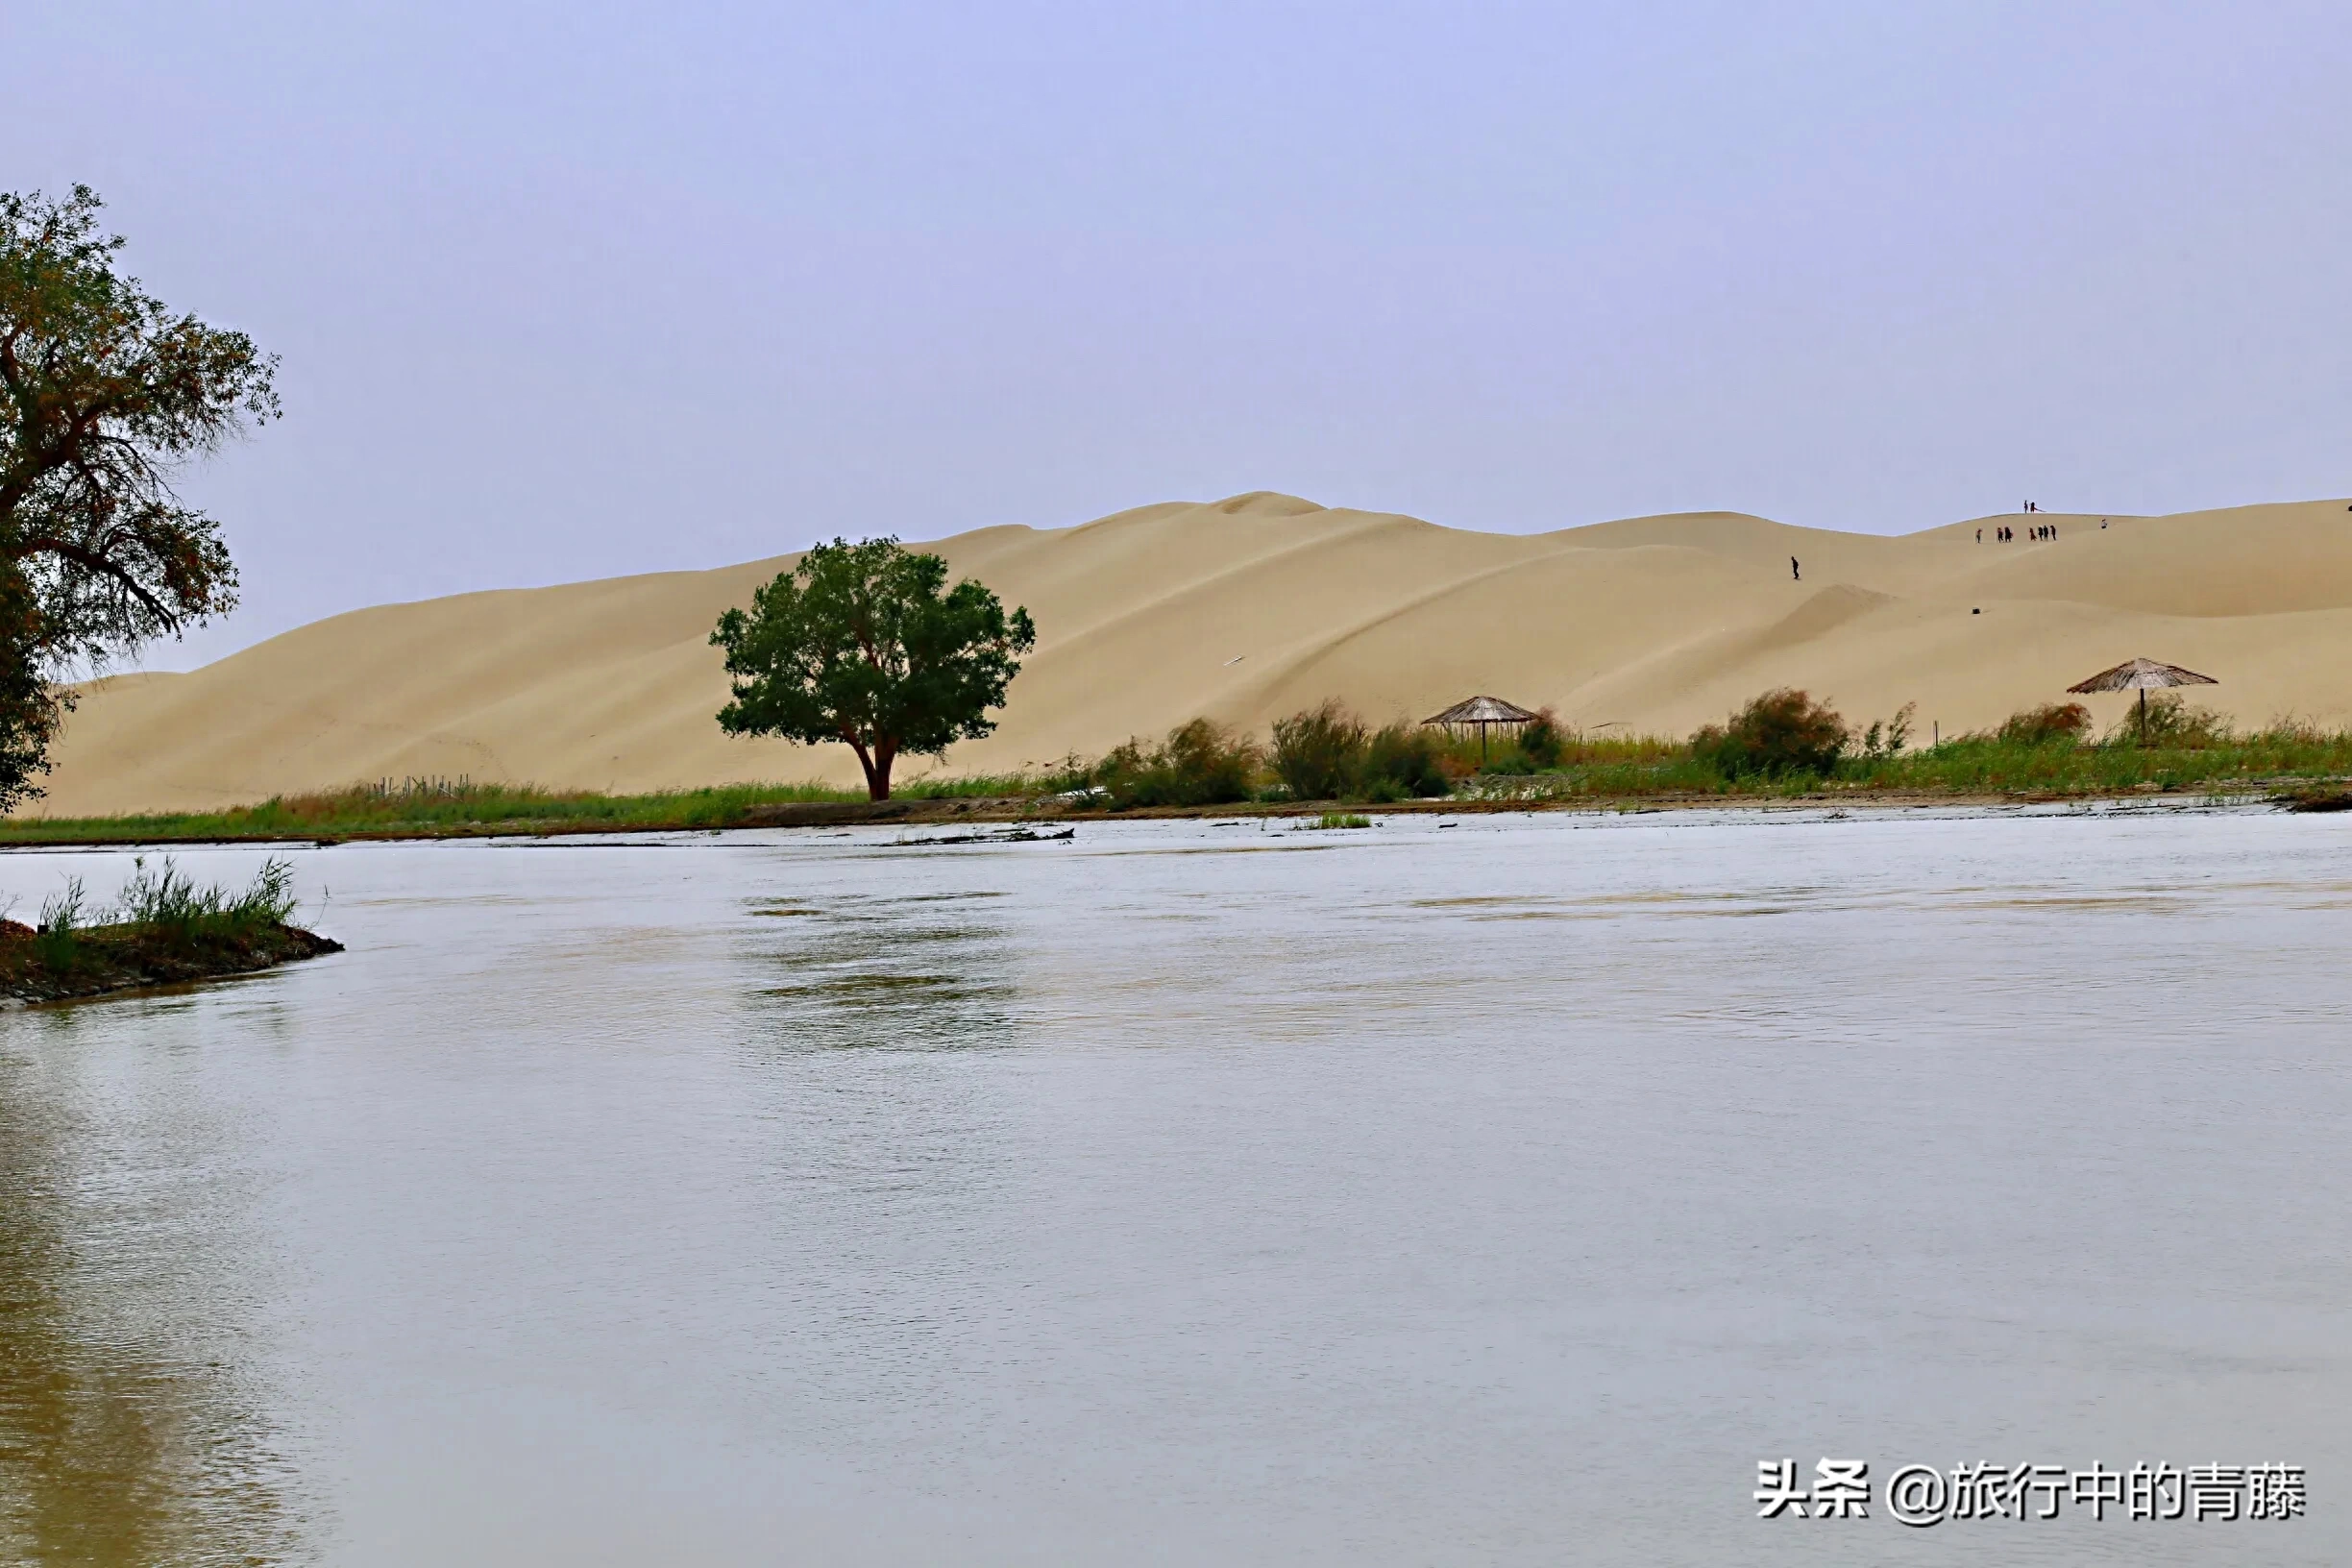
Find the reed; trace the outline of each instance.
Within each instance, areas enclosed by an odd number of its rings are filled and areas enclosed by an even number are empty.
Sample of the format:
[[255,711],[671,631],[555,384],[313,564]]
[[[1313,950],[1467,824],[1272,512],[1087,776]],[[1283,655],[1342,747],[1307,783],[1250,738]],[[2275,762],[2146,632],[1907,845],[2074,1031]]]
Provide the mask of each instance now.
[[45,899],[36,928],[0,924],[0,992],[25,1000],[50,1000],[136,986],[242,972],[337,949],[337,943],[288,924],[296,907],[291,864],[273,856],[243,890],[197,884],[168,856],[153,868],[142,855],[111,906],[92,906],[78,875]]

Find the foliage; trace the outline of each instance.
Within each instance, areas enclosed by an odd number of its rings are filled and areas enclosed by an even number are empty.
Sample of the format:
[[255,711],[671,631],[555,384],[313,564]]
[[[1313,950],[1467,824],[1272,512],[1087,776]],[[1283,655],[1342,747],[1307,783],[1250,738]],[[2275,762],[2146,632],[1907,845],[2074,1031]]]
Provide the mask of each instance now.
[[1354,784],[1354,793],[1368,801],[1383,802],[1408,798],[1443,796],[1453,788],[1441,763],[1442,747],[1436,734],[1427,728],[1399,722],[1386,725],[1372,735],[1366,743]]
[[1293,798],[1302,801],[1339,798],[1355,785],[1369,739],[1366,724],[1335,698],[1313,708],[1273,722],[1270,768]]
[[772,735],[813,745],[838,741],[852,747],[875,801],[890,798],[893,762],[903,752],[943,756],[954,740],[982,738],[995,729],[987,710],[1001,706],[1021,654],[1035,646],[1035,627],[1024,608],[1007,614],[996,596],[973,579],[946,587],[947,564],[936,554],[907,551],[893,538],[851,544],[842,539],[811,549],[796,565],[755,592],[750,610],[728,609],[710,639],[724,649],[734,698],[717,717],[727,733]]
[[1731,715],[1725,724],[1705,726],[1694,734],[1690,744],[1694,755],[1729,781],[1754,775],[1773,779],[1800,773],[1822,775],[1833,772],[1850,740],[1841,716],[1800,690],[1784,688],[1764,693]]
[[66,200],[0,192],[0,806],[32,795],[62,704],[48,683],[76,663],[98,665],[233,608],[237,579],[215,521],[180,502],[170,481],[177,467],[280,413],[273,383],[277,363],[245,336],[175,312],[115,268],[122,239],[101,233],[99,197],[79,185]]
[[1308,824],[1311,830],[1324,830],[1368,828],[1373,825],[1371,819],[1360,814],[1325,812],[1315,822]]
[[[417,781],[418,789],[369,783],[335,792],[274,797],[255,805],[204,813],[153,814],[103,819],[18,818],[0,823],[0,842],[34,843],[112,842],[135,843],[374,837],[426,837],[613,831],[709,830],[742,825],[749,814],[772,804],[863,802],[868,794],[818,784],[747,784],[627,796],[457,781]],[[898,799],[1009,797],[1030,800],[1091,783],[1091,764],[1075,782],[1059,773],[959,776],[918,780],[894,793]]]
[[1874,759],[1897,755],[1906,748],[1911,732],[1917,703],[1904,703],[1891,721],[1882,722],[1874,720],[1860,740],[1860,752],[1864,757]]
[[283,923],[294,910],[291,864],[274,857],[265,862],[249,887],[236,894],[217,886],[197,887],[168,856],[152,871],[143,856],[135,858],[134,873],[117,896],[112,923],[146,927],[171,940],[186,943],[206,937],[242,934],[261,926]]
[[2062,704],[2047,704],[2016,713],[2009,717],[1995,733],[1995,738],[2004,745],[2027,747],[2059,744],[2076,744],[2087,734],[2092,724],[2092,715],[2084,704],[2070,702]]
[[12,563],[0,562],[0,815],[43,793],[36,780],[49,770],[48,750],[64,714],[72,704],[71,692],[49,679],[43,629],[46,620],[30,583]]
[[1262,759],[1253,741],[1201,717],[1172,729],[1162,746],[1147,748],[1133,740],[1112,750],[1097,767],[1093,778],[1113,809],[1223,804],[1248,799]]
[[183,981],[254,970],[292,959],[339,950],[339,943],[287,924],[295,907],[290,863],[273,856],[242,892],[196,884],[168,857],[153,869],[142,855],[111,907],[91,908],[80,878],[71,878],[44,903],[38,928],[0,927],[0,993],[34,1001],[92,994],[133,986]]
[[1520,726],[1516,739],[1517,749],[1531,770],[1547,770],[1559,766],[1566,749],[1566,741],[1553,709],[1547,706],[1537,712],[1533,720]]
[[2144,717],[2137,702],[2119,719],[2106,737],[2106,745],[2157,746],[2174,749],[2201,750],[2229,745],[2234,738],[2232,728],[2224,719],[2204,707],[2189,705],[2178,694],[2168,692],[2147,697]]
[[70,971],[78,955],[80,931],[90,922],[85,884],[80,876],[68,876],[61,890],[44,899],[37,930],[37,943],[41,963],[55,970]]

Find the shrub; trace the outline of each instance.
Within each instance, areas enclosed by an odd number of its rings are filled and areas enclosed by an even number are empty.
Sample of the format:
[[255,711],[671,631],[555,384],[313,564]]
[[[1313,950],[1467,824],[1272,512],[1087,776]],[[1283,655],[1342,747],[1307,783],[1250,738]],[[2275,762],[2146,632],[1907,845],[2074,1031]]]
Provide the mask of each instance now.
[[1114,808],[1219,804],[1248,799],[1261,757],[1252,741],[1204,718],[1193,720],[1171,730],[1162,746],[1148,749],[1133,740],[1114,749],[1097,765],[1094,777]]
[[2088,733],[2092,723],[2092,714],[2081,703],[2046,704],[2014,714],[1996,731],[1996,738],[2005,744],[2028,746],[2075,743]]
[[1547,770],[1558,767],[1565,751],[1565,740],[1553,710],[1548,707],[1538,711],[1534,719],[1521,727],[1517,740],[1519,753],[1532,769]]
[[1385,726],[1371,736],[1364,748],[1356,786],[1365,798],[1376,801],[1446,796],[1452,787],[1440,763],[1442,747],[1438,737],[1428,729],[1400,722]]
[[1908,744],[1917,703],[1904,703],[1891,720],[1883,722],[1874,720],[1861,739],[1860,749],[1865,756],[1872,759],[1891,758],[1900,753]]
[[1725,724],[1704,726],[1691,737],[1693,754],[1727,780],[1758,773],[1771,778],[1798,772],[1826,773],[1832,771],[1850,741],[1841,716],[1824,703],[1815,703],[1804,691],[1782,688],[1763,694],[1730,716]]
[[1368,744],[1364,723],[1334,698],[1318,706],[1274,722],[1270,767],[1294,799],[1308,800],[1338,798],[1357,781]]
[[1374,825],[1369,818],[1360,814],[1327,812],[1315,822],[1309,824],[1311,829],[1344,829],[1368,828]]
[[[2175,749],[2204,749],[2229,744],[2235,735],[2227,720],[2208,709],[2189,705],[2175,693],[2151,696],[2145,702],[2144,743]],[[2107,745],[2140,744],[2144,736],[2143,717],[2137,702],[2121,716],[2107,737]]]

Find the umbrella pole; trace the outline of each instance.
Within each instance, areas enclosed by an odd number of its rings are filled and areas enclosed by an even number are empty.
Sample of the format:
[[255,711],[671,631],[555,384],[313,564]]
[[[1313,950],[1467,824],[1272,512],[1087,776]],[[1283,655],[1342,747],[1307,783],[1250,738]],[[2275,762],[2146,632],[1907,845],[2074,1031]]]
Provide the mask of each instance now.
[[2142,688],[2139,694],[2139,716],[2140,743],[2144,749],[2146,744],[2146,688]]

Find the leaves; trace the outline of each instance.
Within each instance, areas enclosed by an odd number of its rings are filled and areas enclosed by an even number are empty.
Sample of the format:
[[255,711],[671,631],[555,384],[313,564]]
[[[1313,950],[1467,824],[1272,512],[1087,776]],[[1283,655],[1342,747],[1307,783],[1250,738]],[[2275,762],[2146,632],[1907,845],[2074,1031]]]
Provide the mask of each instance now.
[[67,201],[0,192],[0,556],[15,563],[43,611],[37,647],[13,650],[52,673],[77,660],[102,662],[233,607],[237,578],[214,520],[180,502],[170,481],[178,466],[278,413],[274,357],[262,355],[249,337],[174,312],[113,265],[123,240],[99,231],[100,200],[79,185]]
[[956,740],[982,738],[995,729],[987,710],[1001,706],[1020,654],[1035,646],[1035,629],[1025,608],[1007,613],[994,594],[969,578],[948,587],[946,563],[935,554],[906,551],[893,537],[853,544],[839,538],[811,550],[796,567],[755,591],[750,607],[723,614],[710,641],[725,649],[734,698],[717,717],[728,733],[772,735],[812,745],[837,741],[851,746],[867,773],[871,797],[888,798],[891,765],[901,753],[941,754]]

